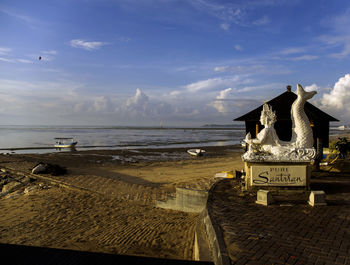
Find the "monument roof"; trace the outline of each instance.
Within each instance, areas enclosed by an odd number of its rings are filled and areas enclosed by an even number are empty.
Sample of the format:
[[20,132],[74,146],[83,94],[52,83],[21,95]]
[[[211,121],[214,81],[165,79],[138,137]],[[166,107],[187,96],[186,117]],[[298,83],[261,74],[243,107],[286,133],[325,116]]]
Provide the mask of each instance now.
[[[287,90],[287,91],[276,97],[267,102],[272,108],[276,113],[278,120],[291,120],[291,106],[297,97],[295,93]],[[339,120],[335,118],[324,112],[307,101],[305,104],[304,110],[306,114],[310,120],[314,120],[339,121]],[[234,119],[234,121],[254,121],[259,120],[263,106],[263,104],[257,108],[239,117]]]

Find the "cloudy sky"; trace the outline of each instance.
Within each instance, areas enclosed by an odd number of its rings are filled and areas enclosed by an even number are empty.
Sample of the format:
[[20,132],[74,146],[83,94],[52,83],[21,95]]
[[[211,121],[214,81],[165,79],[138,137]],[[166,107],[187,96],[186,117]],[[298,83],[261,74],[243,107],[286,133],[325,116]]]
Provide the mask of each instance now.
[[350,35],[350,2],[346,0],[229,0],[6,0],[1,0],[0,8],[0,124],[144,125],[189,126],[212,123],[231,124],[232,119],[241,115],[283,92],[289,83],[294,91],[297,83],[319,92],[311,102],[323,110],[341,120],[341,124],[350,124]]

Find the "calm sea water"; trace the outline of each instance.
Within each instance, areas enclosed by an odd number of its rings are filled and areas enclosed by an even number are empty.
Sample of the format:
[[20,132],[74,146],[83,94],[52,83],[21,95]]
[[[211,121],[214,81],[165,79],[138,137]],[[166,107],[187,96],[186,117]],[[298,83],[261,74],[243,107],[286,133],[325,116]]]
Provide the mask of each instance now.
[[218,146],[229,145],[236,145],[240,143],[244,137],[245,131],[243,125],[229,128],[209,128],[205,127],[197,128],[189,128],[123,127],[111,127],[105,126],[101,127],[93,126],[78,126],[80,127],[64,126],[0,126],[0,152],[6,152],[11,151],[17,153],[32,153],[55,152],[53,146],[55,142],[54,138],[59,137],[73,137],[78,143],[76,150],[103,149],[120,149],[159,148],[192,147]]

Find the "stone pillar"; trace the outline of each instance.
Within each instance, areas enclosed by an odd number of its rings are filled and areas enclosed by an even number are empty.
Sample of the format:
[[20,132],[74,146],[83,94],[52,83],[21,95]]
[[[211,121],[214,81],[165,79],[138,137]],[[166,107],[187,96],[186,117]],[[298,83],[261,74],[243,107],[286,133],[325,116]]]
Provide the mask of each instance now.
[[272,203],[273,201],[271,192],[267,190],[258,190],[257,195],[257,199],[256,203],[259,204],[267,206],[268,205]]
[[309,198],[309,202],[308,200],[309,205],[314,206],[323,206],[327,205],[325,198],[325,194],[324,191],[311,191]]

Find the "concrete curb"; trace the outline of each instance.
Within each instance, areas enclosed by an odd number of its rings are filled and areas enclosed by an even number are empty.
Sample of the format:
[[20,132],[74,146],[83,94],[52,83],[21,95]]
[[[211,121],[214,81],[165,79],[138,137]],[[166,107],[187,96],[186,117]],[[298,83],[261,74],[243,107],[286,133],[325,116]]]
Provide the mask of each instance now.
[[207,191],[200,190],[196,190],[184,188],[176,188],[176,197],[170,198],[166,201],[156,201],[156,207],[165,209],[169,209],[186,212],[201,213],[206,206],[208,195]]
[[[209,246],[211,250],[212,259],[215,265],[231,265],[230,259],[227,253],[225,242],[224,242],[222,230],[212,217],[210,206],[209,204],[212,198],[213,192],[215,190],[217,183],[218,183],[224,180],[220,180],[213,184],[208,193],[208,198],[206,207],[201,214],[199,220],[204,226],[206,236]],[[204,245],[204,243],[197,242],[194,247],[200,247]],[[195,252],[199,253],[199,257],[200,259],[200,252],[204,252],[199,249],[195,249]],[[200,229],[200,224],[197,224],[196,234],[198,233],[197,229]],[[198,240],[204,240],[197,235],[196,238]]]
[[193,251],[193,259],[197,261],[213,261],[212,254],[212,252],[210,248],[205,226],[204,221],[204,217],[205,211],[203,210],[198,219],[197,222],[195,230],[195,235]]

